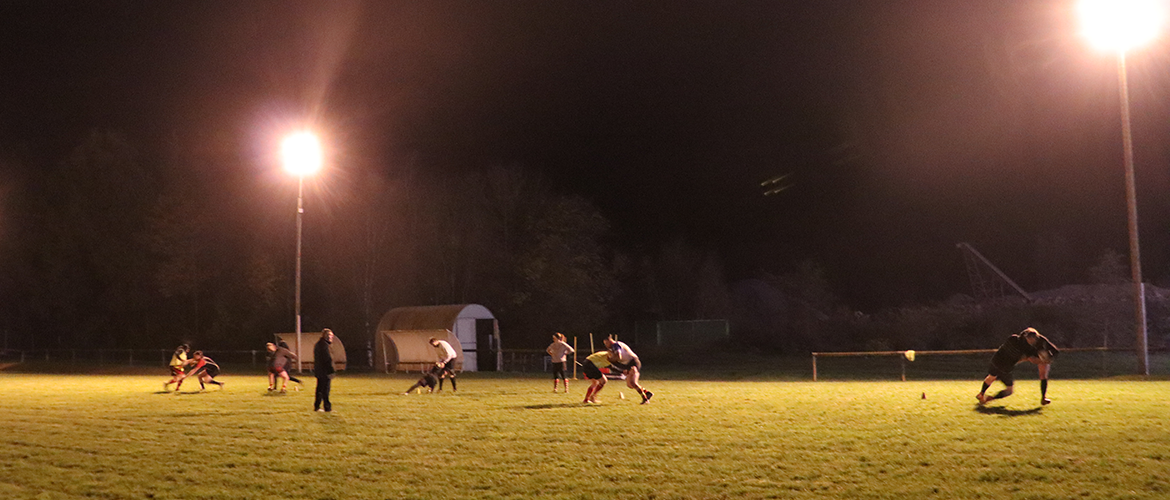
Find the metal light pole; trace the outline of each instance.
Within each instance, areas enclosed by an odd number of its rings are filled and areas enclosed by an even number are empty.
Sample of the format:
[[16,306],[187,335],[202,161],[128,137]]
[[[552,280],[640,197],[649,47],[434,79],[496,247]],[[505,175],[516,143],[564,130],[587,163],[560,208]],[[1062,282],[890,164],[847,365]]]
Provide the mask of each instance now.
[[295,321],[297,368],[298,373],[303,372],[302,357],[301,273],[302,263],[302,231],[304,210],[303,205],[303,185],[304,177],[319,170],[322,161],[320,145],[315,135],[309,132],[298,132],[285,138],[282,144],[281,151],[285,170],[298,177],[298,190],[296,224],[295,304]]
[[1126,60],[1127,51],[1153,40],[1160,32],[1166,16],[1165,6],[1158,2],[1146,0],[1081,0],[1078,9],[1086,38],[1099,48],[1116,52],[1118,56],[1119,95],[1121,112],[1123,148],[1126,182],[1128,227],[1135,321],[1135,340],[1139,372],[1144,375],[1149,375],[1147,320],[1146,306],[1142,279],[1138,230],[1134,165]]
[[303,185],[304,175],[298,175],[298,192],[296,222],[296,253],[295,276],[295,322],[297,366],[298,374],[303,372],[301,357],[302,333],[301,296],[302,241],[302,230],[304,209],[303,206]]
[[1126,184],[1129,241],[1131,273],[1134,298],[1134,308],[1136,331],[1136,344],[1139,372],[1144,375],[1149,375],[1147,320],[1146,304],[1142,277],[1139,240],[1133,151],[1125,51],[1120,51],[1118,57],[1118,67],[1122,129]]

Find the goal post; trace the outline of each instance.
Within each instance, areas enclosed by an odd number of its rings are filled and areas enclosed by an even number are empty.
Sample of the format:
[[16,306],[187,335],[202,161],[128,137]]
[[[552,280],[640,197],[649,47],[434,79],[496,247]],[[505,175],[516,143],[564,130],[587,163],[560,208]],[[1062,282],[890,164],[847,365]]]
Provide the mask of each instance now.
[[[856,375],[868,369],[874,369],[883,374],[897,366],[901,381],[907,381],[907,368],[917,363],[932,367],[935,373],[948,375],[960,373],[969,374],[971,370],[978,370],[985,366],[996,349],[970,349],[966,350],[926,350],[922,351],[906,350],[873,351],[825,352],[811,352],[813,382],[820,380],[825,358],[849,358],[856,359],[844,370]],[[1109,374],[1111,364],[1110,353],[1131,352],[1133,349],[1114,349],[1102,347],[1061,349],[1061,361],[1056,362],[1062,366],[1073,365],[1077,374],[1083,375],[1094,372],[1098,375]],[[877,361],[863,363],[856,358],[869,358]],[[822,361],[822,367],[818,366],[818,360]],[[890,358],[896,358],[898,365]],[[1098,353],[1097,357],[1089,353]]]

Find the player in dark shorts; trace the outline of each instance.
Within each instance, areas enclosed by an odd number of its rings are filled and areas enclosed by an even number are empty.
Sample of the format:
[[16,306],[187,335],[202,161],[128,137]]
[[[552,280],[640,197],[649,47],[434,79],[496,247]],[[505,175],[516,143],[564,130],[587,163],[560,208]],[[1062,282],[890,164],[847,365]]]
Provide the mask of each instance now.
[[583,402],[584,404],[597,403],[596,398],[597,394],[604,388],[608,377],[600,370],[611,366],[609,351],[599,351],[587,356],[582,364],[584,377],[592,383],[587,390]]
[[[1039,366],[1042,398],[1041,403],[1045,405],[1051,402],[1046,396],[1048,372],[1051,360],[1059,351],[1050,341],[1033,328],[1028,328],[1019,333],[1012,335],[994,354],[980,392],[976,397],[981,404],[1009,396],[1013,393],[1014,380],[1013,369],[1019,362],[1028,361]],[[986,396],[987,389],[996,379],[1004,384],[1005,388],[993,396]]]
[[423,373],[421,378],[413,385],[402,394],[404,395],[408,395],[417,388],[424,387],[428,388],[428,393],[433,393],[439,381],[439,376],[442,372],[442,367],[437,364],[428,371]]
[[294,380],[287,372],[287,367],[290,362],[296,359],[296,355],[286,348],[280,347],[270,341],[266,346],[268,352],[267,357],[268,379],[269,380],[268,391],[275,391],[277,388],[276,381],[281,379],[280,388],[281,393],[286,392],[287,381]]
[[567,359],[568,354],[574,354],[575,350],[567,344],[565,336],[562,333],[558,332],[553,334],[553,343],[545,350],[549,354],[552,366],[553,382],[553,392],[556,392],[558,378],[561,381],[564,388],[564,393],[568,392],[566,371]]
[[[303,382],[299,379],[293,376],[292,373],[286,370],[287,379],[292,382],[303,385]],[[291,350],[287,342],[283,340],[279,340],[277,344],[278,346],[287,350]]]
[[182,344],[176,348],[169,364],[170,369],[173,377],[168,381],[164,383],[164,391],[169,391],[169,384],[176,383],[182,380],[184,373],[183,367],[188,358],[187,355],[190,347],[186,344]]
[[615,336],[611,335],[603,340],[611,354],[610,359],[611,363],[626,376],[626,382],[628,387],[635,390],[642,397],[642,404],[646,404],[653,397],[654,393],[641,386],[640,379],[642,364],[639,358],[628,345],[617,340]]
[[187,361],[184,365],[191,365],[192,369],[183,376],[174,390],[178,391],[184,379],[193,376],[200,382],[201,390],[205,390],[205,383],[211,383],[221,387],[225,384],[213,379],[220,373],[220,369],[216,362],[210,358],[203,355],[202,351],[195,351],[192,358]]
[[435,348],[438,359],[438,364],[442,367],[441,372],[437,374],[439,381],[438,391],[442,391],[443,382],[444,378],[449,378],[451,382],[452,391],[456,391],[456,375],[454,368],[457,358],[457,354],[448,342],[431,337],[428,342]]

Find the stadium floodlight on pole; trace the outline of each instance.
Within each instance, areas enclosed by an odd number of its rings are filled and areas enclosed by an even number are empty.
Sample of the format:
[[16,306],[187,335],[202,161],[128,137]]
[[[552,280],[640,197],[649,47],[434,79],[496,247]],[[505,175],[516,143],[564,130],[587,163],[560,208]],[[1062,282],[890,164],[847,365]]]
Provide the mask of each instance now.
[[1139,370],[1143,375],[1149,375],[1146,302],[1142,280],[1138,232],[1134,163],[1126,62],[1126,52],[1154,40],[1160,32],[1166,17],[1166,8],[1164,0],[1081,0],[1077,7],[1085,36],[1096,48],[1118,53],[1118,71],[1128,215],[1128,227],[1136,329],[1136,347]]
[[322,162],[322,154],[320,144],[316,136],[310,132],[302,131],[287,136],[283,141],[281,147],[281,156],[285,171],[298,177],[298,190],[296,224],[295,304],[295,321],[297,368],[298,373],[303,372],[302,357],[301,279],[302,245],[303,193],[303,183],[305,175],[311,175],[320,169]]

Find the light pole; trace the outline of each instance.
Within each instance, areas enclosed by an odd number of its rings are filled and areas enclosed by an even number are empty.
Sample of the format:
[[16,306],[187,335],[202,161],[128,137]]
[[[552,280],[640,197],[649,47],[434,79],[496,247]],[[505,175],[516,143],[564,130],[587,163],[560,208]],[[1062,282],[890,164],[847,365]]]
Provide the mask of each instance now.
[[1147,321],[1146,305],[1142,278],[1138,232],[1135,179],[1126,61],[1126,52],[1154,39],[1160,31],[1166,15],[1163,3],[1157,0],[1082,0],[1078,5],[1084,35],[1091,43],[1101,49],[1116,52],[1118,56],[1118,71],[1127,200],[1128,226],[1136,334],[1136,346],[1139,371],[1144,375],[1149,375]]
[[302,373],[302,352],[301,287],[302,237],[302,221],[304,212],[303,203],[303,182],[305,176],[314,173],[320,169],[322,161],[322,157],[320,144],[316,136],[310,132],[297,132],[286,137],[281,146],[281,153],[284,169],[298,178],[298,190],[296,224],[295,306],[295,319],[297,371]]

